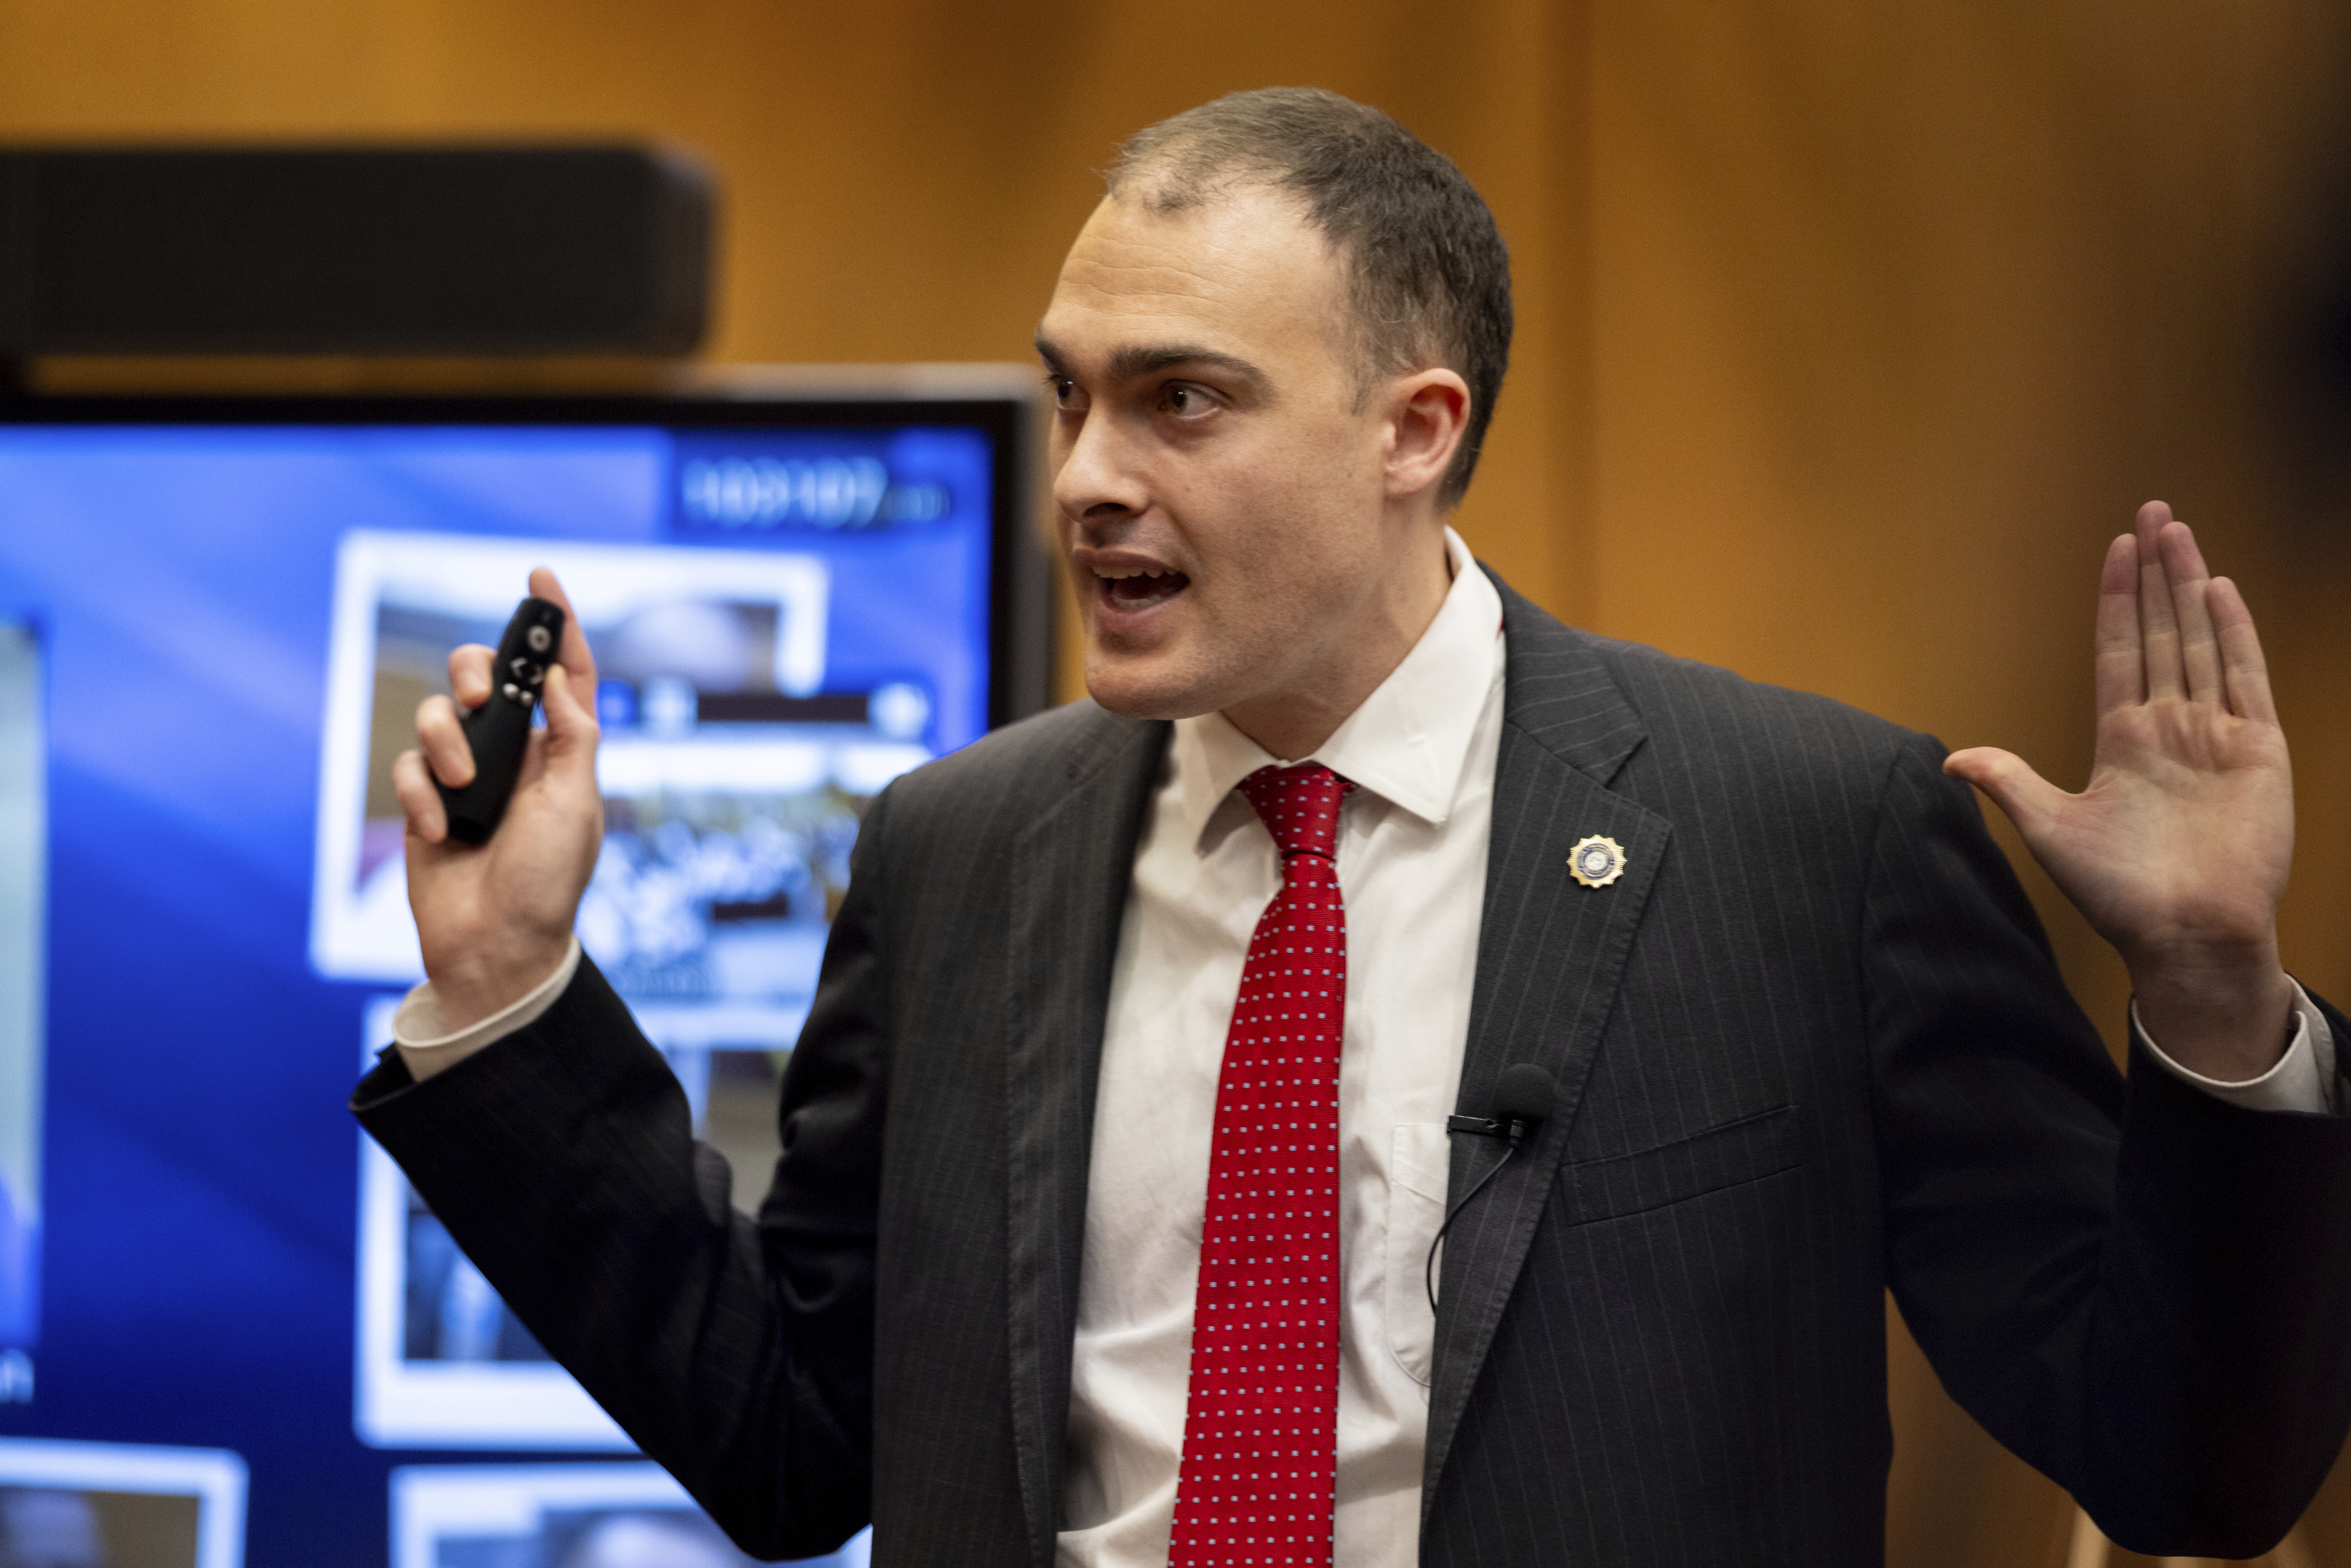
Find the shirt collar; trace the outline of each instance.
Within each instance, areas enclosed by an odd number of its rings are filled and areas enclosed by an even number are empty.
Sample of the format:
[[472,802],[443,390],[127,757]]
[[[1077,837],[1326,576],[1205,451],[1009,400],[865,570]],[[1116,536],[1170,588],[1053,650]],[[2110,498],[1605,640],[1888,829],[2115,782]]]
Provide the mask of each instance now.
[[[1450,527],[1444,535],[1454,580],[1437,616],[1399,665],[1307,760],[1319,762],[1432,826],[1444,824],[1451,812],[1471,738],[1495,676],[1503,615],[1499,595]],[[1186,843],[1197,844],[1217,808],[1240,781],[1259,768],[1278,761],[1217,713],[1176,721],[1171,749]]]

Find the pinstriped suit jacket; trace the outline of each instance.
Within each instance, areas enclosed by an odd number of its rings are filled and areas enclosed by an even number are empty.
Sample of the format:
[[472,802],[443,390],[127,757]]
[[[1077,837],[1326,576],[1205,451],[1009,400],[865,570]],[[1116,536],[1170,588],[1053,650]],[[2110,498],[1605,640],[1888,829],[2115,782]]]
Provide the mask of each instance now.
[[[2082,1498],[2113,1537],[2139,1550],[2251,1556],[2284,1531],[2318,1485],[2351,1423],[2351,1123],[2237,1111],[2149,1069],[2123,1081],[2064,988],[2024,896],[1932,741],[1841,706],[1568,629],[1506,589],[1509,674],[1461,1108],[1481,1112],[1504,1066],[1538,1061],[1562,1087],[1558,1113],[1459,1221],[1444,1257],[1420,1554],[1426,1564],[1866,1564],[1880,1562],[1887,1436],[1882,1298],[1889,1285],[1949,1388],[2001,1438]],[[781,1111],[785,1153],[757,1224],[730,1214],[718,1157],[691,1143],[683,1095],[590,965],[540,1022],[419,1086],[387,1055],[353,1106],[541,1341],[755,1553],[824,1552],[872,1518],[882,1565],[1050,1564],[1059,1516],[1096,1063],[1130,862],[1167,729],[1076,704],[999,733],[899,781],[872,807]],[[1624,878],[1595,891],[1570,879],[1568,847],[1593,832],[1626,847]],[[1458,1196],[1497,1150],[1462,1139],[1450,1176]]]

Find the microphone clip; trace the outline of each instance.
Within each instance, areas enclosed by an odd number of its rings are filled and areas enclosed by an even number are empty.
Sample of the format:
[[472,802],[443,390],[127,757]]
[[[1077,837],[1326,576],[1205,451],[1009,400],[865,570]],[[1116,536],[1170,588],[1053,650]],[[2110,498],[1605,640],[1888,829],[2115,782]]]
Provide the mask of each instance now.
[[1514,1146],[1531,1130],[1532,1124],[1518,1118],[1493,1118],[1455,1114],[1448,1116],[1446,1125],[1447,1134],[1465,1134],[1505,1139]]

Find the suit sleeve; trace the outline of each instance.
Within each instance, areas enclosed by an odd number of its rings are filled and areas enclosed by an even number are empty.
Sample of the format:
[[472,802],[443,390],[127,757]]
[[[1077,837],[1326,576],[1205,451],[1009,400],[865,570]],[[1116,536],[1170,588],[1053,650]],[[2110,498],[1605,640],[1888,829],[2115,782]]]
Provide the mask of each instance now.
[[870,1520],[873,1271],[889,1023],[880,912],[885,796],[870,806],[852,859],[852,885],[831,930],[813,1009],[785,1074],[780,1116],[783,1155],[756,1224],[732,1210],[725,1160],[692,1137],[687,1103],[674,1075],[590,962],[540,1019],[420,1084],[390,1051],[353,1094],[353,1110],[530,1331],[646,1452],[670,1470],[744,1549],[758,1558],[799,1558],[831,1552]]
[[1964,785],[1939,774],[1940,748],[1921,737],[1894,765],[1882,807],[1861,935],[1886,1208],[1888,1278],[1907,1322],[1952,1396],[2003,1443],[2070,1491],[2116,1542],[2143,1553],[2252,1557],[2273,1546],[2309,1504],[2351,1427],[2351,1120],[2231,1106],[2135,1055],[2126,1084],[2065,989],[2037,919]]

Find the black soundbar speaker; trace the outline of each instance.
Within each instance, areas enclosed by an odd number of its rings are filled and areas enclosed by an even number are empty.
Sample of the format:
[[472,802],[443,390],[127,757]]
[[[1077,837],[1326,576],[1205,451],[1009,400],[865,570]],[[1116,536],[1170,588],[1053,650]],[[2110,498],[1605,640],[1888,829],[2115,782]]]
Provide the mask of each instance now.
[[0,148],[0,360],[69,354],[423,355],[682,354],[700,342],[707,312],[714,196],[709,181],[689,159],[643,147]]

